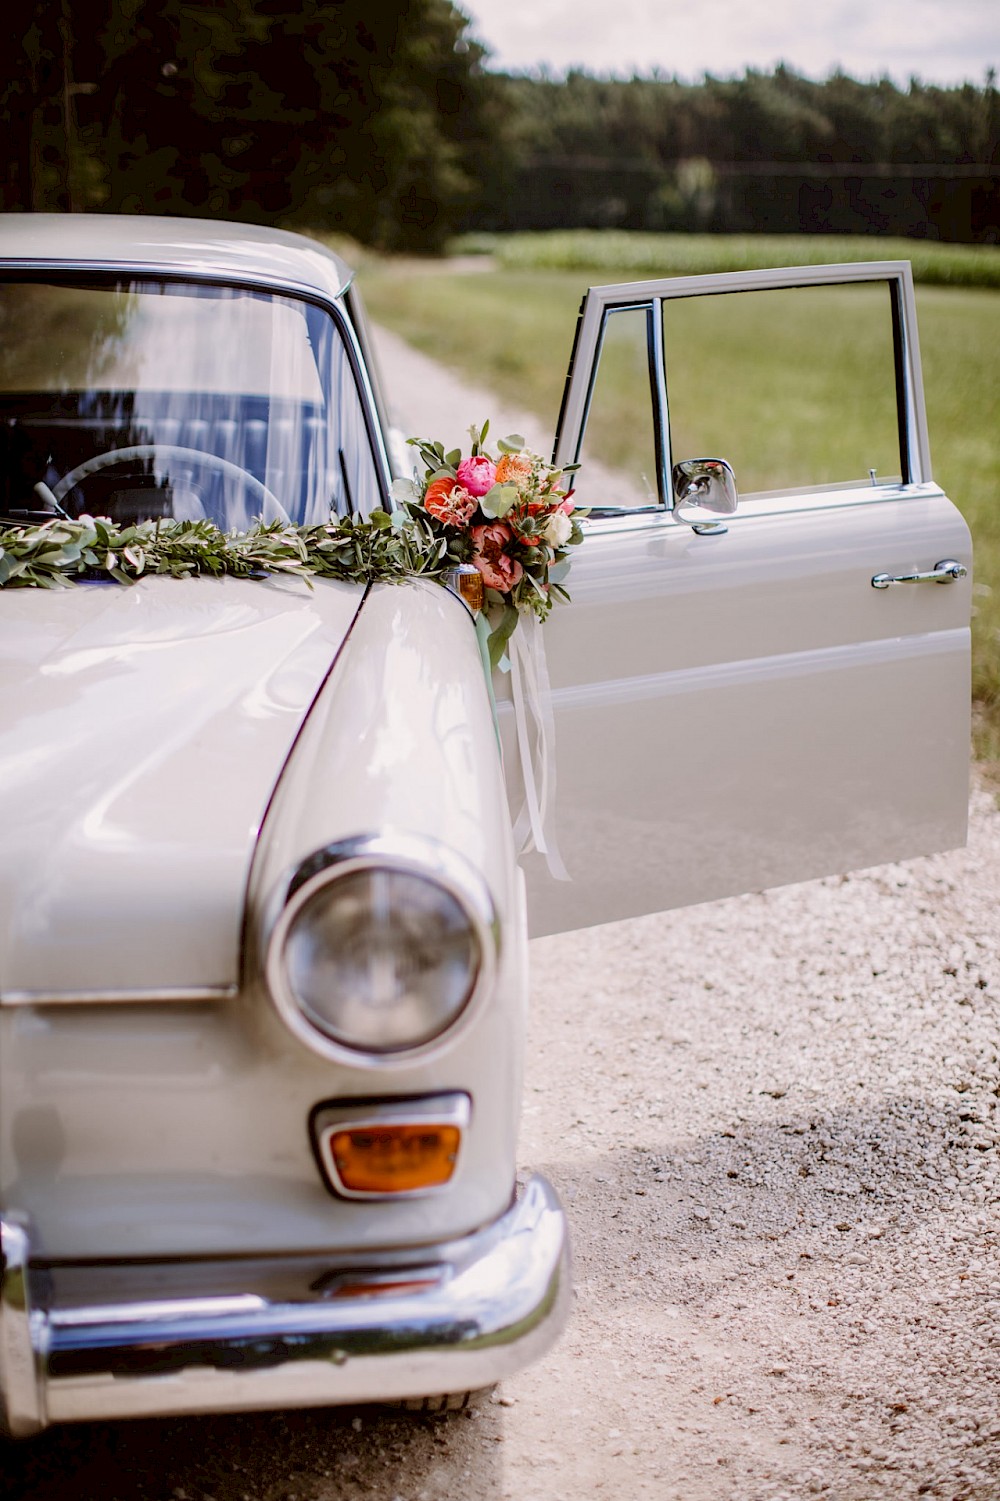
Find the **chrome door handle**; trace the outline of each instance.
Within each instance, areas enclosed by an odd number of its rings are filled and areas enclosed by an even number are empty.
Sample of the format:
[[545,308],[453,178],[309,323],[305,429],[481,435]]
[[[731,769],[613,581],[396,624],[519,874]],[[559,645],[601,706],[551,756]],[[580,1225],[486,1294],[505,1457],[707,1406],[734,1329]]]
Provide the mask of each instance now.
[[931,571],[897,575],[882,573],[872,576],[871,583],[875,589],[885,589],[892,585],[915,582],[934,581],[938,583],[946,584],[965,577],[968,571],[964,565],[953,559],[946,559],[937,563]]

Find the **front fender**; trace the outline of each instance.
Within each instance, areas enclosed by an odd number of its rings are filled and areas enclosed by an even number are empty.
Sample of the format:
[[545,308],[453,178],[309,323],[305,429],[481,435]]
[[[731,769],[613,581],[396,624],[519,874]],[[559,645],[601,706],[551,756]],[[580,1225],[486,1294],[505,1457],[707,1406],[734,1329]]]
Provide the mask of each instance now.
[[331,677],[313,708],[278,785],[261,838],[251,882],[251,911],[261,913],[276,882],[321,846],[359,834],[386,831],[434,838],[462,854],[486,880],[506,932],[518,903],[516,865],[497,740],[477,641],[466,607],[438,584],[414,582],[374,587],[366,599]]

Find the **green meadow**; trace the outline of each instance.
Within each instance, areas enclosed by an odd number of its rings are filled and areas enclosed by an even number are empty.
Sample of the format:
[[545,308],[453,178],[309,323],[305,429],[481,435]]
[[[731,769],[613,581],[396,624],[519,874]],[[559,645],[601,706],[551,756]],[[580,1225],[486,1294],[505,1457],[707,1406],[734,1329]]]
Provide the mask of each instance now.
[[[721,452],[731,459],[744,492],[802,482],[791,465],[808,464],[807,481],[865,476],[870,456],[891,450],[892,413],[883,396],[892,375],[885,367],[885,307],[869,308],[858,297],[846,308],[840,290],[873,298],[876,288],[845,288],[801,303],[801,316],[763,322],[748,293],[745,314],[736,320],[726,312],[745,298],[713,299],[714,311],[696,330],[683,321],[698,303],[679,305],[666,344],[706,353],[682,361],[684,385],[671,383],[672,422],[685,428],[677,452]],[[590,284],[670,273],[633,258],[625,264],[562,269],[505,267],[501,256],[494,269],[471,271],[461,264],[366,260],[359,281],[371,314],[420,349],[546,419],[554,430],[582,291]],[[973,684],[977,755],[1000,767],[1000,295],[988,286],[948,285],[943,275],[924,279],[917,287],[918,318],[934,477],[963,512],[973,534],[976,553]],[[636,410],[644,410],[644,364],[623,321],[622,335],[607,353],[621,366],[613,396],[594,395],[594,451],[617,467],[627,466]],[[897,242],[866,244],[868,258],[899,258]],[[821,361],[804,362],[798,353],[805,335],[825,352]],[[842,242],[826,242],[827,260],[846,259]],[[718,269],[726,254],[718,248],[711,268],[688,260],[686,270]],[[795,433],[793,452],[782,454],[782,434]],[[801,433],[810,431],[810,452],[803,456]],[[1000,265],[1000,251],[991,251],[982,260]],[[833,410],[838,420],[808,420]],[[795,299],[803,294],[789,292],[765,295]],[[792,259],[770,257],[770,264],[790,264]],[[964,247],[939,247],[950,256]],[[769,441],[760,441],[765,420]],[[716,431],[705,413],[716,414]]]
[[565,270],[609,273],[589,280],[620,280],[784,266],[874,260],[910,260],[916,283],[958,286],[982,286],[1000,289],[1000,249],[994,246],[951,245],[932,241],[885,237],[801,235],[724,235],[640,232],[615,230],[554,231],[500,235],[467,235],[453,242],[452,254],[491,254],[504,269]]

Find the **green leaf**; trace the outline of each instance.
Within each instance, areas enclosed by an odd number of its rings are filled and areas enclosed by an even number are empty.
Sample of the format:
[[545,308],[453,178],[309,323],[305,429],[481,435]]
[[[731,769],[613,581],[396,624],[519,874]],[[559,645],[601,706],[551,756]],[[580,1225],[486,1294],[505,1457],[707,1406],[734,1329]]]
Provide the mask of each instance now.
[[479,501],[480,508],[485,516],[489,519],[500,519],[506,515],[517,500],[518,496],[517,486],[501,484],[493,486]]
[[448,452],[446,456],[446,463],[453,468],[456,468],[461,461],[462,456],[461,449],[456,448]]
[[507,605],[500,620],[491,632],[488,641],[488,645],[491,668],[496,669],[505,653],[508,642],[518,622],[518,611],[513,605]]
[[372,526],[378,531],[389,530],[392,526],[392,519],[390,515],[381,509],[374,509],[370,514],[369,519]]

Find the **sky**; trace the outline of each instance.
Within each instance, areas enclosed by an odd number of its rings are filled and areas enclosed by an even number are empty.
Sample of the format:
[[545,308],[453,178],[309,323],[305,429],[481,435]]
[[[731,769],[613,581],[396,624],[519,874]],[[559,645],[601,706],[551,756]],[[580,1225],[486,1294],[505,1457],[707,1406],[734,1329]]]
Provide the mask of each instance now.
[[952,84],[969,81],[982,85],[988,66],[1000,67],[1000,3],[996,0],[683,0],[536,0],[455,0],[459,8],[472,19],[471,34],[490,48],[489,67],[525,72],[545,65],[557,75],[574,66],[594,72],[624,76],[659,71],[693,81],[708,73],[723,77],[741,74],[747,66],[766,71],[781,61],[804,75],[821,80],[838,68],[862,80],[887,75],[904,86],[913,75],[928,83]]

